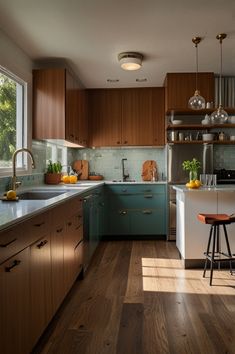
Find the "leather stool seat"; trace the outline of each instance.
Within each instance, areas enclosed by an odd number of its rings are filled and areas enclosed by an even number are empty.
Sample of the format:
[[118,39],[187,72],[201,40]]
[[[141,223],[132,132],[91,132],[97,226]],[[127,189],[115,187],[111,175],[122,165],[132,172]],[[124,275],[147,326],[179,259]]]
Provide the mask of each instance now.
[[[197,217],[199,221],[205,224],[209,224],[211,225],[208,242],[207,247],[207,251],[203,253],[206,257],[203,275],[204,278],[206,273],[207,267],[207,263],[209,259],[210,263],[210,285],[212,285],[213,271],[213,265],[218,262],[218,268],[220,268],[220,262],[229,261],[230,267],[230,273],[233,274],[232,269],[232,261],[235,260],[234,256],[231,252],[230,246],[227,233],[226,226],[227,225],[235,222],[235,214],[231,215],[223,214],[204,214],[200,213]],[[224,227],[223,228],[225,241],[226,243],[227,253],[221,251],[220,246],[220,226]],[[212,249],[211,246],[211,240],[212,242]]]

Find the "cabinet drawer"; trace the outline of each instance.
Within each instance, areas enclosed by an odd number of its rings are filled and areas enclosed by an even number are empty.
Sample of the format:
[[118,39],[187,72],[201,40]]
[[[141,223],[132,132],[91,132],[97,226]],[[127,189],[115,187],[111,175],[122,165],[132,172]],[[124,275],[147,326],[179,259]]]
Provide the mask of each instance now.
[[139,194],[115,195],[109,195],[108,203],[109,203],[111,209],[123,208],[130,209],[154,208],[161,207],[165,208],[165,194],[160,194],[147,193],[143,194]]
[[0,263],[17,253],[31,244],[48,232],[49,228],[48,216],[44,213],[41,215],[39,215],[16,226],[2,231],[0,234]]
[[133,212],[130,213],[131,223],[131,234],[134,235],[165,235],[166,233],[166,218],[164,210],[160,208],[161,209],[144,209]]
[[106,190],[108,193],[121,194],[134,194],[153,193],[165,193],[166,187],[165,185],[141,184],[130,185],[128,184],[124,184],[120,185],[107,185],[105,186]]

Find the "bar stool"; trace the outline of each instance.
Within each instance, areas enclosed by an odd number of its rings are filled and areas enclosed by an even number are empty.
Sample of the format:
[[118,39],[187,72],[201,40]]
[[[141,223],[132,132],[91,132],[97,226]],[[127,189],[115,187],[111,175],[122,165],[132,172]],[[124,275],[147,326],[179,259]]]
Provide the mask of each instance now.
[[[198,214],[197,218],[201,222],[205,224],[209,224],[211,225],[206,253],[205,251],[204,254],[206,256],[203,277],[205,277],[207,266],[208,259],[210,262],[210,285],[212,285],[213,271],[214,267],[214,263],[218,263],[218,268],[220,268],[220,262],[229,261],[230,267],[230,272],[232,275],[232,261],[235,260],[234,256],[231,252],[226,226],[227,225],[235,222],[235,215],[230,216],[226,214]],[[223,226],[223,232],[226,243],[227,253],[221,251],[220,244],[220,226]],[[212,242],[212,248],[210,252],[211,240]],[[225,257],[221,258],[221,255]]]

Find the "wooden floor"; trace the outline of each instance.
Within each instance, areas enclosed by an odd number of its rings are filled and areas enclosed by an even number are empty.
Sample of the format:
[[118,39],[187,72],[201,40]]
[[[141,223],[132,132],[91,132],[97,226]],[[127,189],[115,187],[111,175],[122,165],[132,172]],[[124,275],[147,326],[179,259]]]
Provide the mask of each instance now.
[[214,271],[213,287],[209,286],[208,275],[204,280],[201,270],[184,270],[181,265],[176,248],[174,243],[162,241],[114,241],[102,242],[99,246],[84,280],[77,281],[55,318],[35,349],[33,354],[159,354],[165,353],[190,354],[235,353],[235,275],[231,276],[227,270]]

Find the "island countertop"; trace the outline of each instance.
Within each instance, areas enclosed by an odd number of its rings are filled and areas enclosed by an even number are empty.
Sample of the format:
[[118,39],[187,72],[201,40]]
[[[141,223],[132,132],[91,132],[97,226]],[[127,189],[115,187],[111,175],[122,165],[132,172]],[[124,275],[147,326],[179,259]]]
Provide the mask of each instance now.
[[188,188],[184,185],[172,185],[173,189],[174,189],[177,191],[186,193],[191,192],[197,193],[206,192],[218,192],[222,191],[223,192],[228,192],[235,191],[235,184],[226,185],[226,184],[224,185],[218,185],[215,187],[208,187],[192,188]]

